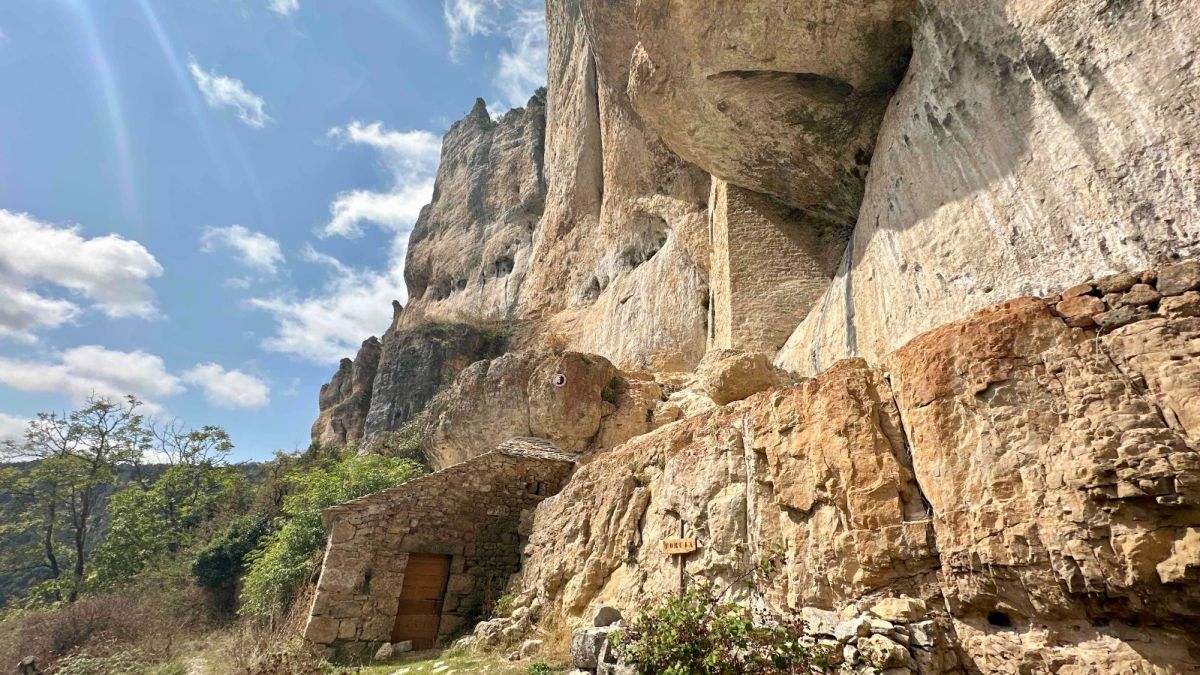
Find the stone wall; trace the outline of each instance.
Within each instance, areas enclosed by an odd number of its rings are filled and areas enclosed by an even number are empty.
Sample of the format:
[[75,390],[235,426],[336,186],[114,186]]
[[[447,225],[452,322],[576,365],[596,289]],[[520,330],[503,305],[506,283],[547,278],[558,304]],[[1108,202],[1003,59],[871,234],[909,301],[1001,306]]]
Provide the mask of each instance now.
[[519,569],[521,545],[519,526],[523,514],[560,489],[573,470],[573,460],[546,441],[535,439],[512,439],[488,454],[382,492],[371,495],[325,510],[321,519],[329,534],[322,571],[304,635],[309,641],[327,648],[362,653],[390,640],[409,553],[430,553],[453,556],[439,633],[441,637],[451,636],[465,628],[502,595],[511,575]]
[[819,220],[763,194],[755,193],[714,178],[709,205],[711,217],[711,330],[710,349],[734,349],[774,353],[784,344],[796,325],[810,310],[827,287],[840,260],[850,233],[850,228]]

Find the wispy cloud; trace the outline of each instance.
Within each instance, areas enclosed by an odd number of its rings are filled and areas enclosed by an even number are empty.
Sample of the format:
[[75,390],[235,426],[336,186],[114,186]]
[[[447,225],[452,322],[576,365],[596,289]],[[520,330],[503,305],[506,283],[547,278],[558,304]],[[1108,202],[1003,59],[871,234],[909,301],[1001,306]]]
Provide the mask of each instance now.
[[215,69],[206,71],[193,60],[189,64],[189,69],[198,87],[204,96],[209,106],[215,109],[225,107],[233,109],[241,120],[250,127],[261,128],[272,119],[265,113],[265,99],[250,92],[240,80],[218,74]]
[[379,121],[367,124],[355,121],[346,126],[329,129],[328,135],[343,144],[363,145],[376,150],[391,179],[391,188],[385,192],[362,189],[346,191],[338,194],[330,206],[331,219],[320,231],[321,236],[359,237],[364,223],[373,223],[395,233],[407,233],[418,217],[421,208],[432,199],[434,179],[440,156],[441,139],[427,131],[419,130],[402,132],[385,129]]
[[497,55],[498,68],[493,77],[493,83],[507,108],[525,105],[532,92],[546,83],[546,67],[547,45],[544,3],[539,0],[443,0],[443,15],[449,36],[451,58],[457,61],[466,53],[471,38],[479,36],[500,35],[508,39],[510,45]]
[[236,369],[228,370],[215,363],[202,363],[182,373],[183,381],[199,387],[209,403],[217,407],[232,409],[260,409],[270,404],[270,389],[266,382],[259,378]]
[[466,41],[472,36],[490,34],[495,28],[495,13],[500,8],[501,0],[444,0],[443,15],[449,32],[452,58],[458,59],[463,53]]
[[269,0],[268,6],[270,10],[282,16],[287,16],[299,10],[299,0]]
[[507,30],[512,46],[499,54],[499,67],[493,82],[509,107],[523,107],[536,89],[545,85],[547,80],[546,68],[548,44],[543,10],[523,9],[509,25]]
[[[113,234],[88,239],[81,235],[80,227],[59,227],[28,215],[0,209],[0,295],[5,301],[0,304],[0,336],[29,342],[38,329],[57,327],[76,318],[83,310],[75,300],[80,298],[110,317],[130,317],[151,318],[157,315],[149,280],[161,276],[163,268],[140,243]],[[66,290],[72,298],[44,296],[46,283]]]
[[210,253],[223,248],[231,250],[236,258],[244,265],[265,275],[273,276],[278,273],[278,268],[284,261],[284,256],[278,241],[264,234],[250,230],[240,225],[232,225],[218,228],[206,227],[201,238],[201,251]]
[[391,321],[391,300],[405,301],[406,291],[403,276],[403,250],[392,253],[392,262],[384,272],[351,268],[323,253],[320,262],[329,266],[333,273],[327,283],[315,293],[301,297],[292,294],[253,299],[249,304],[271,314],[276,322],[276,333],[262,342],[263,349],[291,354],[316,363],[335,363],[343,357],[354,355],[365,336],[381,333]]

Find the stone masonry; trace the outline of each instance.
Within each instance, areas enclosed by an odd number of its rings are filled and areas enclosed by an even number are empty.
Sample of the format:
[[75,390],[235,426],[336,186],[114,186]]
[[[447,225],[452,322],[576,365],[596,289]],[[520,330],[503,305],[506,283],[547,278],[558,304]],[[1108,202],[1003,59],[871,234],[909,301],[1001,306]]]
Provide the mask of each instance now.
[[711,221],[710,302],[710,349],[735,349],[773,353],[783,345],[795,326],[810,310],[829,284],[843,254],[849,233],[847,228],[825,223],[781,203],[768,196],[754,193],[714,178],[710,200]]
[[409,553],[430,553],[453,556],[439,631],[440,638],[451,637],[479,617],[503,593],[510,576],[519,569],[522,543],[518,529],[523,516],[548,496],[558,493],[573,470],[573,458],[545,440],[518,437],[501,444],[496,450],[397,487],[326,509],[321,520],[329,534],[323,567],[305,633],[306,639],[323,647],[350,653],[368,653],[391,638]]

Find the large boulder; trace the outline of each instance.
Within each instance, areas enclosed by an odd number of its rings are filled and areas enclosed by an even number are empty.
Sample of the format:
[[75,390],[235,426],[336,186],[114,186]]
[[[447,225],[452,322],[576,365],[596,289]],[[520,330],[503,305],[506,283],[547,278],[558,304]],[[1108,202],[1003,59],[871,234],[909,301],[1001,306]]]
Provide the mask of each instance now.
[[696,376],[701,388],[719,405],[741,400],[761,391],[788,383],[787,373],[774,366],[767,354],[724,349],[709,351],[697,367]]
[[422,444],[425,455],[436,470],[489,451],[508,438],[531,436],[549,439],[563,450],[579,452],[587,449],[600,430],[603,418],[615,409],[616,390],[621,384],[619,373],[605,358],[571,352],[561,353],[530,350],[509,353],[491,361],[480,361],[465,370],[431,403]]

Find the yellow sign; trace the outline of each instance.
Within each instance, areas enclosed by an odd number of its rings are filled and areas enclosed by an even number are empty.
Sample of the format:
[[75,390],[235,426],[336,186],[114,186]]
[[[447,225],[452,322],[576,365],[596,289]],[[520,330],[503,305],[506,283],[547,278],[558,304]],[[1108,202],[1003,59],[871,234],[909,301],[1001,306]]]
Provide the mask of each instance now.
[[675,537],[666,539],[662,543],[664,553],[670,555],[682,555],[695,551],[697,547],[695,538],[683,538]]

